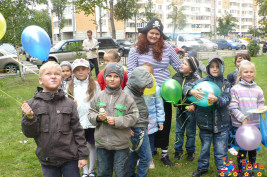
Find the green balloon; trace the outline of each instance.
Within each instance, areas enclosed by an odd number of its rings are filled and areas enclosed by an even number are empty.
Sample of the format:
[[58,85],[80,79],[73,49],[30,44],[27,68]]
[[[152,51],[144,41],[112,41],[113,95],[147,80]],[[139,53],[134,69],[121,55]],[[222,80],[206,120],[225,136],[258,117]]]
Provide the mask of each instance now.
[[179,82],[173,79],[169,79],[165,81],[164,81],[161,87],[160,94],[161,92],[161,95],[166,101],[171,103],[172,104],[177,104],[180,99],[181,99],[182,95],[182,88]]

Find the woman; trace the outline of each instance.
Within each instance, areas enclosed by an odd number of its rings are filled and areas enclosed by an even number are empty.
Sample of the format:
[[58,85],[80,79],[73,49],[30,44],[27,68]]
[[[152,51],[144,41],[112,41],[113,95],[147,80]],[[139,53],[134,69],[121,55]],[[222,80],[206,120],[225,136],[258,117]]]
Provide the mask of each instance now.
[[[181,63],[181,62],[178,56],[172,46],[163,40],[165,40],[169,38],[163,34],[163,26],[160,20],[153,18],[148,23],[144,28],[138,29],[138,33],[142,33],[138,36],[138,40],[135,47],[130,49],[129,56],[127,67],[127,74],[129,79],[131,73],[136,67],[140,66],[145,63],[149,63],[153,66],[154,70],[154,76],[156,80],[158,86],[160,87],[165,80],[170,78],[169,67],[168,69],[169,63],[178,73]],[[155,147],[158,147],[162,149],[162,155],[161,160],[164,164],[169,166],[173,166],[173,163],[169,159],[168,153],[169,137],[171,125],[172,113],[172,105],[164,100],[165,121],[163,126],[163,130],[156,133],[155,138]]]

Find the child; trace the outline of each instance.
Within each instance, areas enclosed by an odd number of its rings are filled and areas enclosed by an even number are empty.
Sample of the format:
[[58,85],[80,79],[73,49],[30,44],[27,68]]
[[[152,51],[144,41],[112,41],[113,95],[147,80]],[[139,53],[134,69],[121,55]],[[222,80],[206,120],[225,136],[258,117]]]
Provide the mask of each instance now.
[[[104,54],[104,64],[106,65],[110,62],[118,62],[116,63],[120,62],[120,57],[117,51],[115,50],[112,50],[108,51],[108,52]],[[103,70],[98,74],[97,79],[97,80],[100,86],[101,90],[104,90],[106,88],[106,84],[104,76],[104,70]],[[123,81],[121,83],[121,87],[123,90],[126,85],[128,79],[127,74],[126,70],[125,72],[124,70],[124,74]]]
[[[187,101],[182,105],[177,107],[176,120],[176,137],[174,146],[175,148],[175,155],[174,159],[179,160],[182,158],[183,150],[184,134],[186,128],[186,137],[187,135],[186,148],[188,157],[187,158],[188,161],[193,161],[194,159],[194,155],[193,157],[196,147],[195,148],[196,126],[196,119],[194,113],[195,109],[195,105],[188,101]],[[190,58],[185,59],[181,65],[180,68],[180,74],[179,72],[174,75],[173,78],[179,82],[183,88],[185,84],[193,82],[198,79],[193,74],[198,68],[199,64],[197,59],[193,57],[188,57]],[[180,102],[178,104],[182,103],[183,97],[182,97]],[[188,106],[186,105],[191,104]]]
[[71,63],[67,61],[63,61],[60,65],[62,72],[62,84],[60,86],[61,90],[62,88],[64,92],[67,93],[68,83],[69,85],[69,83],[72,79],[71,74],[72,76],[72,70]]
[[[144,98],[148,109],[149,115],[148,133],[150,144],[151,149],[151,153],[153,154],[154,148],[155,132],[164,130],[163,129],[163,124],[165,120],[165,115],[162,98],[161,99],[160,92],[160,87],[156,85],[156,80],[152,77],[154,81],[153,83],[153,87],[151,89],[147,88],[145,89],[144,94]],[[145,68],[150,72],[150,73],[153,77],[153,68],[151,64],[147,63],[146,63],[141,66]],[[154,170],[155,166],[152,158],[149,168]]]
[[135,101],[139,111],[140,118],[136,125],[132,127],[133,135],[131,139],[133,144],[138,144],[137,142],[142,143],[140,148],[136,148],[131,152],[130,157],[130,176],[134,176],[135,171],[138,159],[140,158],[136,177],[147,176],[147,171],[149,167],[152,157],[147,130],[149,121],[148,116],[148,111],[143,95],[145,88],[152,88],[153,84],[153,80],[150,74],[146,68],[142,67],[138,67],[133,70],[125,88],[125,92],[131,95]]
[[89,112],[88,118],[92,124],[96,126],[95,136],[97,151],[98,161],[97,159],[98,173],[98,177],[111,177],[113,173],[113,168],[114,166],[116,177],[125,177],[129,176],[129,143],[131,135],[130,128],[135,125],[139,118],[138,110],[136,105],[132,97],[122,91],[120,84],[123,79],[123,75],[124,71],[123,66],[117,63],[109,63],[106,67],[104,71],[104,75],[105,81],[107,85],[106,89],[95,95],[93,99],[91,104],[91,108]]
[[33,98],[23,104],[21,108],[24,114],[22,121],[22,130],[26,137],[34,139],[37,145],[36,154],[41,164],[43,175],[45,177],[63,177],[80,177],[79,168],[81,168],[87,164],[88,154],[88,150],[86,146],[86,141],[84,137],[84,132],[80,124],[76,106],[72,100],[66,97],[64,92],[58,89],[61,83],[61,67],[55,62],[49,61],[43,65],[40,69],[39,83],[43,85],[43,88],[38,87]]
[[218,57],[214,57],[209,59],[206,68],[208,76],[198,80],[193,83],[189,83],[185,85],[183,91],[184,95],[190,96],[192,95],[200,100],[203,99],[202,92],[198,89],[191,89],[198,83],[204,81],[208,81],[213,82],[218,85],[221,90],[221,96],[216,97],[212,94],[208,94],[208,102],[214,105],[207,107],[203,107],[197,106],[196,112],[197,124],[199,128],[199,135],[201,142],[201,151],[199,155],[198,162],[198,168],[193,174],[194,177],[198,177],[207,172],[209,167],[210,149],[213,140],[213,143],[215,162],[218,170],[221,170],[224,166],[223,161],[223,157],[227,158],[227,144],[228,136],[229,116],[228,112],[227,107],[230,102],[231,98],[230,91],[230,83],[223,77],[224,67],[224,62],[222,58]]
[[[255,68],[254,64],[248,61],[242,61],[239,70],[238,74],[237,83],[231,90],[231,94],[232,98],[231,102],[229,106],[229,110],[232,118],[232,123],[234,131],[236,132],[238,128],[242,125],[247,124],[253,125],[259,128],[260,126],[260,120],[258,114],[251,114],[247,113],[247,111],[264,107],[264,97],[262,89],[254,82],[255,76]],[[246,157],[247,152],[249,157],[249,162],[252,164],[256,162],[256,150],[248,151],[241,149],[238,152],[237,161],[239,169],[242,170],[242,160],[247,158]]]
[[80,120],[80,122],[85,132],[85,139],[86,139],[88,143],[90,163],[89,170],[87,165],[83,167],[83,176],[81,177],[92,177],[96,175],[93,169],[94,169],[96,157],[96,150],[94,136],[95,126],[90,123],[88,119],[88,115],[91,102],[91,101],[95,94],[99,92],[100,88],[98,84],[92,77],[90,73],[90,67],[89,62],[84,59],[76,59],[72,64],[72,68],[74,76],[73,80],[70,82],[68,90],[69,94],[73,96],[78,105],[77,108]]
[[[227,75],[227,80],[230,82],[231,86],[234,86],[236,82],[238,72],[240,64],[243,60],[247,60],[250,61],[250,58],[248,54],[238,53],[235,57],[234,64],[235,62],[236,70]],[[234,130],[232,127],[232,123],[230,118],[229,132],[228,145],[228,152],[233,155],[237,155],[238,153],[233,146],[234,140],[233,136],[235,135]]]

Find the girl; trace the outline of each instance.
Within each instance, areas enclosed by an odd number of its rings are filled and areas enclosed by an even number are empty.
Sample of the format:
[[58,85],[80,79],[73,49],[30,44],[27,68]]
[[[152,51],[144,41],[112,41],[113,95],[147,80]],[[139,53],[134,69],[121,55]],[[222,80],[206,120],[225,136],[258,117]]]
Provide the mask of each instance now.
[[[244,59],[241,63],[238,74],[237,81],[236,85],[231,89],[231,95],[232,99],[229,108],[232,119],[232,124],[235,131],[242,125],[248,124],[253,125],[259,128],[260,126],[260,120],[258,114],[251,114],[247,113],[248,110],[262,108],[264,105],[264,97],[262,89],[254,83],[255,75],[255,68],[254,64]],[[252,164],[256,162],[256,149],[251,151],[246,151],[240,148],[238,152],[237,160],[238,164],[239,170],[242,170],[242,160],[247,158],[246,157],[247,152],[249,157],[249,162]],[[238,144],[235,142],[236,146]]]
[[68,85],[72,79],[72,70],[71,63],[67,61],[63,61],[60,65],[62,72],[62,84],[60,86],[61,90],[62,88],[64,92],[67,93],[67,89]]
[[83,59],[77,59],[73,62],[72,67],[73,72],[74,76],[74,79],[70,82],[68,90],[69,94],[71,94],[77,102],[78,107],[77,108],[80,120],[81,125],[83,128],[85,132],[85,137],[88,143],[90,163],[89,170],[87,164],[83,169],[83,173],[82,177],[92,177],[96,176],[96,175],[93,169],[94,169],[96,157],[96,152],[94,136],[95,126],[94,126],[89,122],[88,117],[89,110],[91,101],[95,94],[100,91],[100,88],[98,84],[92,77],[90,74],[90,67],[89,62]]

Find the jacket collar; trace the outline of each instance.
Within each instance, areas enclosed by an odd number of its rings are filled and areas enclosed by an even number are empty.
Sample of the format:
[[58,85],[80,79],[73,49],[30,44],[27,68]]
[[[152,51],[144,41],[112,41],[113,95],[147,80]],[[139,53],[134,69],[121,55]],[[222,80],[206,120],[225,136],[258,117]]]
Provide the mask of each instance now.
[[105,92],[108,92],[106,93],[111,95],[112,93],[112,95],[119,94],[122,90],[120,85],[119,87],[115,89],[111,89],[107,87],[106,86]]
[[48,101],[60,99],[66,98],[65,95],[64,91],[61,89],[57,90],[59,91],[55,93],[49,92],[43,92],[43,88],[39,87],[37,87],[37,89],[35,93],[34,98],[36,98]]
[[239,83],[242,85],[250,87],[252,87],[256,86],[256,84],[253,80],[252,83],[249,83],[242,79],[241,79]]

